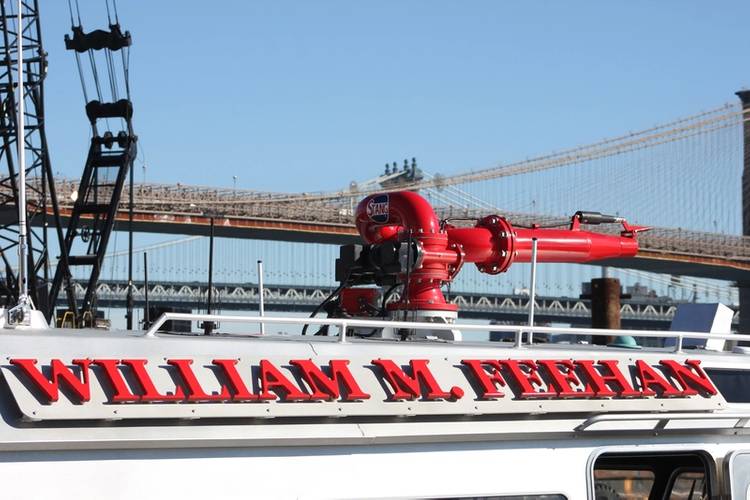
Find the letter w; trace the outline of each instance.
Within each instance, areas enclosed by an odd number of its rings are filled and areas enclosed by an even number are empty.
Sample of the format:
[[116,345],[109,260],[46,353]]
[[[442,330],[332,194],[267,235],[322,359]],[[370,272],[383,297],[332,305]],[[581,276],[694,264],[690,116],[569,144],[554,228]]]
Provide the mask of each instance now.
[[67,366],[60,359],[52,359],[50,363],[51,373],[51,379],[47,378],[36,365],[37,359],[11,359],[10,363],[20,368],[24,373],[45,396],[49,402],[54,402],[58,400],[60,383],[64,382],[71,391],[79,398],[80,402],[84,402],[89,401],[90,397],[89,376],[89,370],[90,360],[75,359],[71,362],[79,367],[83,377],[83,381]]

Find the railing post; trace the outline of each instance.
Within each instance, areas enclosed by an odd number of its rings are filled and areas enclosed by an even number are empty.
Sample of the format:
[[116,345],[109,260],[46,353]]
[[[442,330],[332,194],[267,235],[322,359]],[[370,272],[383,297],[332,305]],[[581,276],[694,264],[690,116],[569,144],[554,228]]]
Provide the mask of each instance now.
[[[207,309],[207,314],[212,315],[212,301],[213,279],[213,263],[214,241],[214,215],[212,214],[210,218],[209,254],[208,271]],[[213,332],[214,326],[213,322],[208,321],[204,321],[203,326],[205,335],[211,335]]]
[[148,263],[147,252],[143,252],[144,272],[144,298],[145,302],[144,313],[144,329],[148,329],[150,326],[150,318],[148,289],[149,285],[148,274]]
[[339,329],[340,327],[340,343],[346,343],[346,338],[347,326],[348,328],[347,321],[346,323],[345,321],[340,324]]
[[[264,316],[264,294],[263,271],[263,261],[258,259],[257,264],[258,281],[259,303],[259,316],[262,317]],[[260,321],[260,332],[263,336],[265,333],[265,323]]]
[[533,344],[533,333],[535,309],[536,283],[537,255],[537,251],[538,243],[537,238],[532,238],[531,269],[530,300],[529,304],[528,323],[530,329],[528,333],[528,340],[529,344]]

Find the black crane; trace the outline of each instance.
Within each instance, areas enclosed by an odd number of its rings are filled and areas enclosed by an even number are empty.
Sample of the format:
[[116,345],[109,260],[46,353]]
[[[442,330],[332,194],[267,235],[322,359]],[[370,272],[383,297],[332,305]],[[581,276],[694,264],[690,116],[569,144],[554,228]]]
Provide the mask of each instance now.
[[[132,42],[130,33],[121,31],[116,5],[113,1],[114,18],[112,17],[107,0],[108,30],[84,31],[79,10],[75,17],[71,6],[72,35],[65,36],[66,48],[75,53],[84,94],[86,114],[91,124],[92,136],[88,154],[70,217],[61,253],[67,255],[68,266],[58,266],[50,290],[50,301],[54,303],[62,286],[66,285],[69,313],[74,319],[74,327],[93,326],[96,318],[96,289],[109,239],[114,228],[116,215],[128,176],[130,173],[130,245],[132,258],[133,163],[137,154],[137,140],[132,123],[133,109],[128,78],[128,52]],[[88,273],[83,301],[78,306],[73,290],[70,268],[76,266],[86,269]],[[129,299],[128,328],[132,327],[132,275]],[[87,79],[92,83],[94,98],[89,98]],[[82,56],[89,61],[87,68],[82,61]],[[100,73],[106,74],[106,78],[99,79]],[[98,66],[103,58],[105,67]]]
[[[0,301],[4,305],[14,304],[18,301],[17,272],[12,263],[17,262],[19,186],[16,101],[15,93],[17,82],[15,71],[18,62],[19,32],[23,34],[24,74],[23,96],[25,107],[25,130],[24,145],[26,153],[27,229],[29,296],[34,304],[50,318],[55,302],[49,298],[50,270],[48,227],[52,224],[59,247],[63,240],[59,210],[45,132],[44,95],[44,82],[47,70],[46,54],[42,44],[38,0],[25,0],[22,4],[22,26],[18,25],[17,1],[13,0],[0,0],[0,22],[2,29],[0,71],[0,162],[5,168],[0,179],[0,265],[4,267],[4,273],[0,271]],[[57,267],[58,272],[66,269],[67,259],[62,255]],[[32,225],[42,229],[32,230]]]

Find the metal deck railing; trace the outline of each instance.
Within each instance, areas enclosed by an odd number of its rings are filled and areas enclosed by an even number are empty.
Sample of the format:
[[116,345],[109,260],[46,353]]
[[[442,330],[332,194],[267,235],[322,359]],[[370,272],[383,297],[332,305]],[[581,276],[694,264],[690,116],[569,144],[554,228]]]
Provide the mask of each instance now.
[[[513,348],[530,347],[534,345],[534,334],[560,334],[583,335],[598,337],[627,336],[638,338],[649,338],[672,339],[676,342],[672,350],[677,353],[683,352],[684,339],[709,340],[750,341],[750,335],[745,334],[672,331],[581,328],[564,328],[536,326],[498,325],[477,325],[453,323],[443,323],[379,320],[366,320],[346,318],[311,318],[260,316],[238,316],[211,314],[163,313],[143,335],[147,337],[155,337],[165,322],[171,320],[221,322],[229,323],[311,325],[330,326],[338,328],[338,338],[341,343],[347,343],[350,328],[363,328],[376,329],[389,328],[402,330],[429,331],[439,330],[444,331],[458,330],[464,332],[485,332],[489,330],[513,334],[514,338]],[[504,346],[499,342],[488,342],[488,345]],[[266,336],[259,333],[256,336]]]

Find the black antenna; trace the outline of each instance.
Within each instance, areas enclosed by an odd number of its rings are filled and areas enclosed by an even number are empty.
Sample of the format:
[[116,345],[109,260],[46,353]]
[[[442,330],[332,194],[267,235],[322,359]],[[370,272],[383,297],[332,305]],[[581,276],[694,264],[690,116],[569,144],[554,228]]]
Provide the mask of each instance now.
[[[213,278],[213,264],[214,242],[214,215],[212,214],[210,218],[209,254],[208,271],[207,309],[207,313],[208,315],[212,314],[212,300]],[[212,321],[204,321],[203,326],[205,335],[210,335],[213,331],[214,325]]]
[[150,308],[148,292],[149,288],[148,271],[148,265],[147,252],[144,252],[143,256],[144,262],[144,299],[145,303],[144,314],[144,322],[143,329],[145,330],[150,327]]

